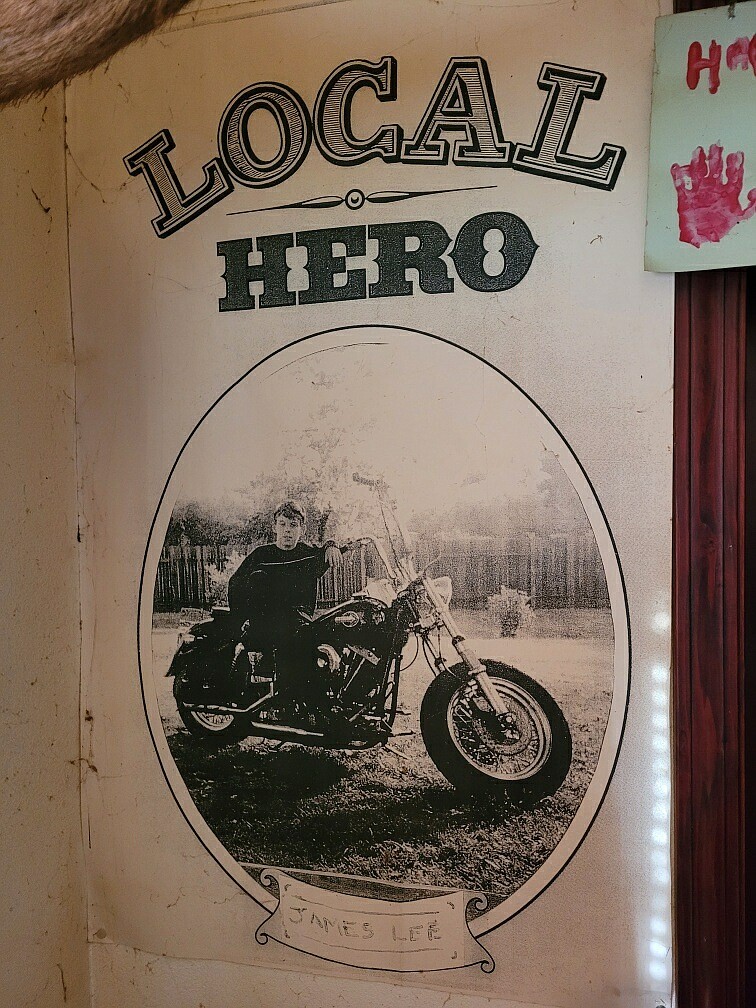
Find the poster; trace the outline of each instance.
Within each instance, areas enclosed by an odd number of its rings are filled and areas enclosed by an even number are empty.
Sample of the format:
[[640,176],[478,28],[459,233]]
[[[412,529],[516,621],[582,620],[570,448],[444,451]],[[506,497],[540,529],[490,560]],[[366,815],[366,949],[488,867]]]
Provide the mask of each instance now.
[[[669,612],[671,287],[640,270],[642,174],[647,142],[642,114],[628,122],[623,109],[645,86],[637,60],[613,60],[608,40],[585,39],[581,20],[563,12],[565,47],[542,42],[543,13],[526,8],[412,10],[395,4],[377,24],[360,1],[254,17],[226,14],[183,22],[70,91],[73,310],[80,358],[78,393],[83,497],[86,757],[92,939],[174,957],[399,983],[555,1005],[572,996],[632,1005],[667,996],[670,982],[667,688]],[[516,57],[484,41],[515,30],[530,42]],[[119,150],[88,129],[95,110],[111,119]],[[634,45],[650,68],[651,12]]]
[[756,264],[756,149],[753,124],[756,101],[756,3],[751,0],[723,7],[663,17],[657,21],[656,32],[645,268],[670,273]]

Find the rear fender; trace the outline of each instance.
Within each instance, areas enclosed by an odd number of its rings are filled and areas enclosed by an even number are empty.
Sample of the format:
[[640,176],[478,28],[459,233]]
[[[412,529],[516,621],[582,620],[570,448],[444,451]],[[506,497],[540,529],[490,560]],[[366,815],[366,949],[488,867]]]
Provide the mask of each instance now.
[[212,676],[217,669],[223,670],[230,666],[234,656],[236,641],[232,639],[203,638],[190,644],[185,642],[180,645],[174,655],[165,676],[172,677],[183,676],[191,679]]

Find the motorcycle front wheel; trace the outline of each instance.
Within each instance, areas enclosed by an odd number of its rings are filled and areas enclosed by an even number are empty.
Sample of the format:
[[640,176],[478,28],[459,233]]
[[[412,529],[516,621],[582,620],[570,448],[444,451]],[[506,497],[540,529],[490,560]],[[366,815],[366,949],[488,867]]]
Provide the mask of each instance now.
[[572,744],[569,728],[559,707],[547,691],[527,675],[512,667],[497,662],[485,662],[489,677],[508,710],[503,722],[496,717],[474,680],[468,680],[463,666],[459,665],[437,676],[424,695],[420,715],[421,732],[429,756],[446,779],[458,789],[469,793],[497,795],[518,803],[533,803],[556,792],[566,778],[572,760]]

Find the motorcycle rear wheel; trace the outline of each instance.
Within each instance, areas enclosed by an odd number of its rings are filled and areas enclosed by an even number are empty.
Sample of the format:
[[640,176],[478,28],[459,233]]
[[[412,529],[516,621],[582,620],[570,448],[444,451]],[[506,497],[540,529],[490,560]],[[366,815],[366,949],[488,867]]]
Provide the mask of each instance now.
[[511,740],[500,739],[498,724],[492,732],[492,713],[487,703],[466,677],[463,667],[458,665],[435,678],[424,695],[420,715],[421,732],[428,753],[437,768],[452,785],[466,793],[497,795],[521,804],[533,803],[556,792],[566,778],[572,760],[572,743],[568,725],[559,707],[547,691],[527,675],[510,666],[494,662],[485,662],[492,683],[508,707],[512,720]]
[[174,696],[181,721],[192,735],[210,744],[222,745],[240,741],[248,736],[248,718],[242,714],[196,710],[192,709],[185,704],[174,688]]

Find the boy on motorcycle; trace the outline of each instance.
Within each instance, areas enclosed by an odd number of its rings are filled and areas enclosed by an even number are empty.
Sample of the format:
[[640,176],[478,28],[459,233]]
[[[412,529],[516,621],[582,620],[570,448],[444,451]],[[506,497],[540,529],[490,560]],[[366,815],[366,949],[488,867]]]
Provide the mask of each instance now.
[[228,599],[232,617],[240,628],[240,640],[243,647],[236,655],[232,675],[239,682],[240,663],[247,661],[247,651],[261,652],[274,661],[276,690],[280,707],[284,709],[306,691],[312,659],[303,630],[315,611],[318,582],[326,571],[340,568],[343,554],[332,540],[316,547],[301,540],[307,519],[303,508],[295,501],[287,501],[277,508],[273,517],[273,534],[275,541],[256,548],[241,564],[229,580]]

